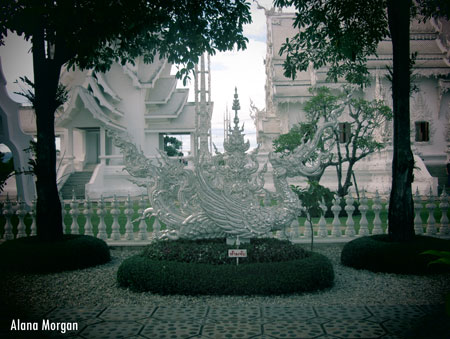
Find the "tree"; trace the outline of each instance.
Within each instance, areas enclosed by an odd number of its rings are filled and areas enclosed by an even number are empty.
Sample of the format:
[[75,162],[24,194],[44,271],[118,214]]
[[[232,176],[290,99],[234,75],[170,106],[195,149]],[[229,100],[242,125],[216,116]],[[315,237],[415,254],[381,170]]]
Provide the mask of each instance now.
[[6,185],[6,181],[11,177],[15,175],[14,167],[13,158],[9,152],[9,156],[8,158],[7,153],[4,153],[0,151],[0,194],[4,189]]
[[274,0],[274,5],[282,7],[295,6],[297,15],[293,25],[300,31],[291,40],[287,39],[279,53],[286,53],[286,60],[284,64],[286,76],[295,78],[296,72],[306,70],[310,62],[317,68],[328,65],[329,69],[328,74],[329,78],[336,81],[340,77],[344,77],[349,82],[365,86],[369,80],[366,64],[367,56],[375,54],[378,43],[384,38],[391,36],[393,51],[392,86],[393,108],[393,145],[392,184],[390,199],[388,233],[392,240],[407,241],[414,237],[414,211],[411,184],[413,180],[414,161],[410,143],[410,122],[409,111],[410,77],[409,27],[411,16],[421,14],[425,20],[432,16],[441,16],[450,17],[450,7],[447,0],[421,0],[413,2],[408,0]]
[[183,153],[179,151],[182,145],[182,141],[178,140],[177,138],[168,136],[164,136],[164,150],[168,156],[183,156]]
[[[355,96],[350,88],[346,88],[341,94],[334,95],[328,87],[318,87],[309,89],[314,96],[304,104],[306,121],[293,127],[289,133],[282,135],[274,141],[275,151],[281,151],[293,149],[303,143],[311,140],[315,133],[320,120],[327,121],[338,119],[345,110],[348,116],[347,121],[341,125],[348,134],[343,136],[343,130],[334,130],[330,135],[324,137],[333,140],[335,155],[324,164],[324,168],[335,165],[336,169],[338,187],[337,194],[342,197],[346,196],[354,178],[354,167],[357,162],[372,153],[381,150],[386,145],[375,137],[376,131],[381,131],[386,121],[392,120],[392,112],[383,102],[376,100],[368,101]],[[321,145],[320,151],[324,151],[325,140]],[[309,179],[320,180],[323,171],[318,177]],[[346,173],[343,167],[347,164]]]
[[34,76],[34,107],[36,115],[37,132],[36,161],[37,211],[36,216],[38,236],[44,240],[56,240],[62,237],[62,227],[61,208],[56,183],[56,157],[54,125],[54,113],[59,104],[56,98],[62,65],[84,69],[92,68],[98,71],[107,71],[113,62],[134,63],[135,57],[142,56],[145,62],[151,62],[157,54],[172,63],[185,65],[178,71],[177,76],[186,80],[201,54],[205,52],[212,54],[217,50],[221,51],[233,49],[236,44],[238,50],[245,48],[247,40],[242,33],[244,24],[251,22],[249,4],[242,0],[229,1],[225,0],[131,0],[127,1],[113,0],[73,0],[61,1],[1,0],[0,5],[0,44],[10,31],[23,35],[32,45]]

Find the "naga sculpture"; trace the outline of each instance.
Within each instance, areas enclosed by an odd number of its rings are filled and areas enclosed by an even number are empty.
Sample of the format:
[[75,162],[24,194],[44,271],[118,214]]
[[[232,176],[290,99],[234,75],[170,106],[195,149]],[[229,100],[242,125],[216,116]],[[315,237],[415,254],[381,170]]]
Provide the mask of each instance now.
[[264,176],[267,170],[267,162],[261,169],[257,160],[258,148],[249,154],[249,141],[244,141],[243,127],[239,127],[238,111],[240,107],[236,90],[233,103],[234,117],[234,127],[228,126],[228,136],[224,142],[224,154],[216,150],[214,155],[204,152],[195,155],[194,170],[188,169],[180,159],[170,158],[161,151],[156,164],[149,159],[131,142],[123,139],[114,132],[110,132],[115,144],[124,155],[125,168],[133,178],[133,183],[147,188],[149,200],[153,211],[167,227],[161,234],[161,238],[177,239],[182,238],[193,239],[226,237],[228,242],[239,237],[241,241],[249,238],[266,236],[271,232],[287,228],[303,209],[298,197],[290,188],[287,177],[313,175],[321,171],[322,162],[330,156],[328,152],[319,154],[313,165],[305,160],[317,151],[317,146],[325,129],[336,127],[336,123],[326,123],[321,127],[313,140],[302,145],[288,155],[269,153],[269,160],[272,166],[275,192],[270,192],[264,188]]

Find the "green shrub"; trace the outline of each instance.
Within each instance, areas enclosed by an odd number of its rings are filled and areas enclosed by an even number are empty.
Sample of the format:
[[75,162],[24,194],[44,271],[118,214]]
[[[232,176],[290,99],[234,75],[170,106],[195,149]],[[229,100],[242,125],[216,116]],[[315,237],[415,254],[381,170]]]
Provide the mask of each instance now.
[[154,260],[138,255],[126,259],[119,268],[117,275],[119,285],[140,292],[148,291],[163,294],[179,294],[196,295],[200,294],[217,295],[263,295],[297,293],[319,290],[333,286],[334,274],[331,262],[323,255],[308,252],[305,258],[288,261],[257,263],[248,263],[244,265],[215,265],[200,263]]
[[359,269],[365,269],[376,272],[382,272],[412,274],[422,274],[444,272],[450,272],[449,267],[441,264],[428,265],[434,258],[433,256],[420,254],[426,250],[450,250],[450,241],[437,238],[422,236],[416,236],[413,241],[407,242],[397,242],[391,241],[388,235],[374,235],[374,236],[358,238],[346,244],[343,249],[341,255],[341,260],[342,264]]
[[[323,200],[327,208],[325,215],[326,218],[332,218],[334,215],[331,209],[332,208],[336,193],[331,191],[330,189],[321,185],[316,181],[308,181],[308,188],[302,188],[298,186],[290,185],[293,192],[297,194],[300,200],[309,213],[311,218],[319,218],[323,213],[319,203]],[[345,209],[346,204],[345,197],[340,199],[340,206],[341,208],[338,217],[347,217],[347,213]],[[359,210],[359,203],[356,198],[353,203],[355,209],[352,215],[355,216],[361,214]]]
[[[228,249],[235,249],[236,245],[227,245],[225,239],[217,239],[187,240],[182,239],[173,241],[170,240],[154,242],[145,248],[142,255],[149,259],[154,260],[175,261],[191,263],[201,263],[217,265],[235,263],[235,258],[228,258]],[[250,243],[242,244],[238,248],[247,249],[248,258],[239,258],[241,264],[264,262],[272,262],[287,261],[295,259],[300,259],[306,257],[306,251],[299,245],[293,244],[286,240],[269,239],[251,239]]]
[[297,194],[302,204],[306,208],[309,213],[311,217],[320,217],[323,213],[320,207],[322,199],[327,207],[326,217],[332,216],[331,210],[330,209],[333,203],[335,197],[335,193],[328,188],[321,185],[316,181],[308,181],[308,188],[302,188],[298,186],[291,185],[291,189]]
[[0,268],[10,270],[37,273],[44,273],[55,272],[78,269],[102,264],[110,261],[110,253],[107,244],[102,240],[91,236],[81,235],[64,235],[62,240],[58,241],[41,241],[36,236],[20,238],[13,240],[9,240],[0,245],[0,258],[2,258]]

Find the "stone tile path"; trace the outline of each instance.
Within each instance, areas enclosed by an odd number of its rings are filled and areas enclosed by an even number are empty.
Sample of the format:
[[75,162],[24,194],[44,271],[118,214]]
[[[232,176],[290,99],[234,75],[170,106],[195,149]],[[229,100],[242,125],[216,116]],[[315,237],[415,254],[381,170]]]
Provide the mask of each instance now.
[[[450,338],[450,317],[445,314],[443,305],[415,306],[411,305],[361,306],[346,306],[334,305],[326,306],[280,305],[242,306],[231,307],[199,305],[189,307],[173,306],[142,306],[127,305],[91,308],[56,308],[40,314],[35,312],[27,318],[20,318],[21,322],[35,323],[41,329],[43,320],[55,327],[59,323],[66,323],[66,333],[61,333],[61,324],[59,330],[27,331],[11,330],[12,323],[11,314],[0,308],[0,338],[60,338],[58,337],[104,339],[121,338],[258,338],[387,338]],[[69,323],[77,323],[78,330],[69,330]]]

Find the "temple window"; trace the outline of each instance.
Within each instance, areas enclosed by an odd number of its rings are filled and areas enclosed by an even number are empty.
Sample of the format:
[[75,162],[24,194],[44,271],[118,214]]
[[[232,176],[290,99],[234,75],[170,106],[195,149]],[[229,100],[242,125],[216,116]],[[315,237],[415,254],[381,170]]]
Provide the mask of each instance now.
[[351,124],[347,122],[343,122],[345,123],[339,123],[339,143],[346,143],[350,141],[351,133]]
[[429,128],[429,122],[423,121],[418,121],[416,122],[415,123],[415,141],[420,142],[426,142],[430,141]]

